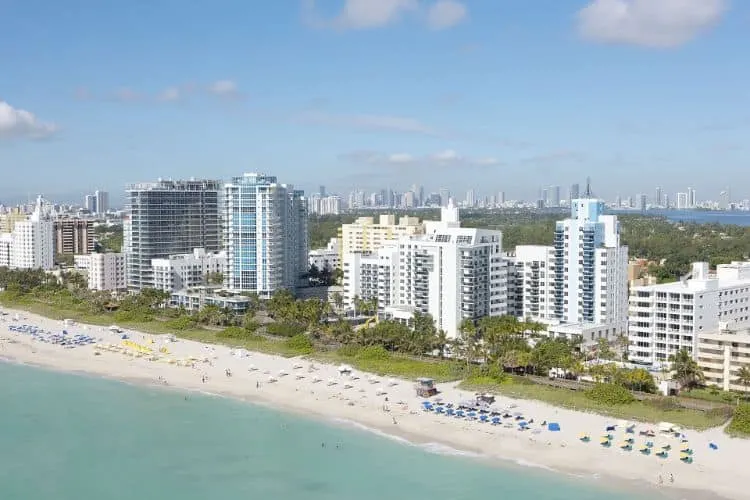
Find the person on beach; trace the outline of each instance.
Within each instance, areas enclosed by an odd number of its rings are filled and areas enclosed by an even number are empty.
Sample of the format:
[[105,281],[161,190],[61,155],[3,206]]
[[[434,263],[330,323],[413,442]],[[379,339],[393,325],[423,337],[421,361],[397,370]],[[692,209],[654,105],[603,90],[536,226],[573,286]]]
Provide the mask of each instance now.
[[669,476],[669,480],[672,485],[674,482],[674,477],[672,473],[670,473]]
[[661,474],[659,474],[658,477],[657,481],[659,485],[662,485],[663,483],[663,479]]

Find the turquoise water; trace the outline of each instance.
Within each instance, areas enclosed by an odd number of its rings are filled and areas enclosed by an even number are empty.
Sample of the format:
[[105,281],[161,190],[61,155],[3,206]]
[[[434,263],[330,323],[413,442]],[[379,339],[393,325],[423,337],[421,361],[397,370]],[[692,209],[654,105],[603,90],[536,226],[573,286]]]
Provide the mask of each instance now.
[[0,500],[32,500],[207,499],[362,500],[387,498],[413,500],[503,498],[618,500],[637,498],[632,495],[595,489],[592,485],[529,467],[492,467],[469,458],[441,455],[365,432],[221,398],[192,394],[186,401],[183,393],[156,388],[140,387],[103,379],[60,373],[0,362]]

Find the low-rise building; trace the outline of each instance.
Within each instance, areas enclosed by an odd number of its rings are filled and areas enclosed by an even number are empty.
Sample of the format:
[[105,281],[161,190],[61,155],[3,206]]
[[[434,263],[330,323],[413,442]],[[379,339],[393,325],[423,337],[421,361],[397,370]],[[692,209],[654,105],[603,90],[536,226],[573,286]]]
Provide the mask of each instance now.
[[247,311],[250,305],[250,298],[243,296],[227,293],[218,288],[203,286],[193,289],[176,291],[171,294],[169,302],[169,307],[179,308],[183,308],[188,311],[197,311],[208,305],[212,305],[223,309],[227,309],[237,314],[241,314]]
[[92,290],[107,291],[117,291],[126,289],[125,255],[121,253],[93,253],[86,255],[76,255],[74,258],[75,267],[86,271],[88,276],[88,288]]
[[160,290],[168,292],[192,288],[209,284],[206,279],[210,275],[222,275],[226,272],[227,260],[226,253],[222,251],[218,252],[207,252],[203,248],[195,248],[192,253],[172,255],[166,258],[152,259],[152,272],[154,288]]
[[718,387],[724,390],[747,391],[749,388],[738,381],[738,373],[743,367],[750,368],[750,332],[737,333],[726,330],[718,333],[698,333],[698,341],[697,362],[702,370],[707,384]]
[[332,271],[341,267],[340,248],[340,244],[338,238],[332,238],[325,248],[315,249],[309,251],[308,256],[308,263],[309,267],[315,266],[320,271],[327,270]]
[[631,288],[629,316],[629,360],[647,364],[667,363],[670,357],[680,350],[685,348],[695,358],[698,350],[698,338],[699,334],[720,331],[720,324],[731,330],[740,331],[750,327],[750,262],[737,262],[717,266],[716,273],[710,273],[708,262],[693,263],[691,273],[677,282]]

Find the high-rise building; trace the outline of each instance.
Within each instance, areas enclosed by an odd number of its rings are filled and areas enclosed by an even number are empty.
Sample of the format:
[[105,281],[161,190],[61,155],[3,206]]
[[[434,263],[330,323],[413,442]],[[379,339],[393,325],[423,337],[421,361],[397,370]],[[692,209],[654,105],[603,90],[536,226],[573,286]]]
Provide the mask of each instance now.
[[636,197],[638,210],[643,211],[645,211],[647,207],[647,196],[644,194],[638,194]]
[[354,295],[364,299],[377,299],[379,316],[408,322],[416,312],[431,315],[437,328],[445,331],[449,337],[456,338],[461,322],[466,319],[475,320],[487,316],[507,315],[507,264],[502,255],[502,233],[498,231],[460,227],[458,210],[450,201],[448,207],[443,207],[441,221],[427,221],[425,235],[406,236],[399,239],[396,245],[383,247],[369,254],[350,254],[343,257],[345,300],[352,304]]
[[440,188],[439,190],[440,202],[441,206],[443,207],[447,206],[448,202],[450,198],[450,191],[446,188]]
[[54,224],[43,213],[42,198],[38,197],[34,212],[25,220],[16,221],[12,232],[0,234],[0,265],[14,269],[41,269],[48,270],[53,268],[54,262]]
[[661,187],[657,187],[656,189],[654,202],[656,206],[660,206],[659,207],[663,206],[662,194],[662,190]]
[[546,190],[547,195],[545,201],[547,207],[557,208],[560,207],[560,203],[561,195],[560,186],[550,186],[548,190]]
[[627,332],[627,276],[628,248],[620,245],[620,227],[615,215],[603,215],[604,203],[593,197],[588,189],[583,198],[573,200],[570,218],[556,223],[554,246],[520,246],[516,248],[515,262],[524,272],[523,278],[524,288],[520,295],[522,316],[548,323],[551,333],[559,328],[561,334],[582,336],[586,341],[592,341],[586,336],[601,335],[610,338]]
[[726,189],[720,192],[719,197],[719,208],[722,210],[726,210],[730,209],[731,201],[731,192],[728,186]]
[[234,178],[224,186],[224,240],[227,253],[227,270],[226,285],[230,290],[254,292],[263,297],[270,297],[276,290],[287,289],[293,292],[297,288],[300,278],[308,271],[308,240],[306,202],[302,191],[294,189],[292,185],[278,183],[276,177],[258,173],[248,173]]
[[94,249],[94,242],[93,221],[86,219],[64,218],[54,221],[55,248],[57,255],[78,255],[91,253]]
[[153,287],[152,260],[192,252],[194,248],[203,248],[210,253],[221,249],[221,236],[219,214],[219,180],[160,180],[156,182],[133,184],[126,189],[126,216],[124,220],[124,245],[126,260],[127,287],[131,290],[139,290]]
[[476,205],[476,201],[475,192],[473,189],[469,189],[466,194],[466,198],[465,203],[467,207],[473,207]]
[[676,208],[679,210],[683,210],[689,208],[689,194],[687,193],[682,192],[678,192],[676,196],[677,204]]
[[688,197],[687,202],[688,208],[694,208],[697,206],[696,193],[695,189],[694,189],[690,187],[689,186],[687,195]]
[[717,333],[723,330],[738,331],[750,327],[750,316],[747,310],[747,304],[750,300],[750,262],[736,262],[718,266],[715,273],[710,272],[708,262],[692,263],[692,271],[678,282],[632,287],[630,293],[629,326],[629,359],[636,362],[650,364],[669,362],[669,357],[684,348],[695,357],[698,350],[698,336],[703,333]]
[[325,198],[326,196],[326,188],[324,185],[320,185],[319,190],[319,194],[321,198]]
[[93,215],[97,212],[97,199],[95,195],[91,194],[85,196],[84,203],[84,208]]
[[96,190],[94,194],[96,201],[96,208],[95,212],[99,215],[105,214],[109,209],[109,193],[105,191]]
[[506,196],[504,191],[499,191],[498,194],[497,200],[498,204],[503,205],[505,204],[506,200]]
[[572,203],[572,200],[578,199],[580,196],[580,187],[578,183],[575,183],[570,186],[568,201],[570,203]]

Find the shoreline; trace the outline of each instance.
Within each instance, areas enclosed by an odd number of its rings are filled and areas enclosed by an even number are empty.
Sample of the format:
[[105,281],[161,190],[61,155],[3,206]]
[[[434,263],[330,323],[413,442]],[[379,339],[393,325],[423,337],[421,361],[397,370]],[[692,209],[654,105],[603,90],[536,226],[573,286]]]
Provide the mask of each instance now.
[[[207,345],[181,339],[175,343],[166,343],[167,337],[128,331],[130,339],[168,348],[172,357],[188,356],[211,360],[190,367],[107,352],[96,355],[92,345],[69,349],[32,340],[31,336],[8,331],[8,324],[32,324],[48,330],[60,331],[63,323],[22,311],[6,309],[12,315],[18,314],[24,319],[15,323],[9,315],[0,324],[0,360],[71,373],[108,378],[127,383],[229,398],[377,435],[434,453],[460,456],[486,464],[538,470],[613,491],[634,491],[663,498],[707,500],[745,498],[744,474],[739,465],[750,451],[750,443],[730,438],[717,429],[702,432],[688,431],[691,447],[696,450],[696,462],[690,465],[679,462],[676,450],[665,460],[613,448],[604,450],[595,440],[611,419],[602,416],[553,407],[541,402],[498,397],[495,405],[520,411],[529,418],[559,422],[563,432],[526,431],[450,418],[422,411],[411,381],[391,379],[396,385],[386,386],[387,379],[379,377],[379,384],[371,383],[369,374],[357,372],[358,378],[341,378],[336,367],[298,358],[285,358],[253,352],[243,358],[227,346]],[[76,325],[68,328],[72,332],[101,337],[104,343],[119,344],[121,339],[99,326]],[[458,389],[454,384],[440,384],[441,396],[447,401],[458,402],[474,395]],[[577,437],[582,432],[591,433],[592,443],[581,443]],[[708,452],[708,441],[717,441],[720,451]],[[659,473],[665,478],[663,486],[656,484]],[[669,484],[666,478],[674,474],[675,484]],[[227,368],[233,372],[231,377],[224,375]],[[389,394],[377,395],[378,389]]]

